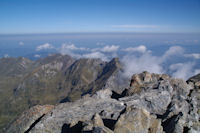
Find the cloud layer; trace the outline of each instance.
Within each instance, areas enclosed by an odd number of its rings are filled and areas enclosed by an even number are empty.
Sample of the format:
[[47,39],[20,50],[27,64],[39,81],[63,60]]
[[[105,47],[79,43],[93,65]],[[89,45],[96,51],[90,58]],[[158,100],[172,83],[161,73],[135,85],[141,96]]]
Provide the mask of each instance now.
[[130,47],[122,49],[122,51],[129,52],[137,52],[144,53],[148,50],[147,49],[144,45],[139,45],[141,46],[134,47]]
[[[103,60],[104,61],[108,61],[112,59],[114,57],[120,57],[120,61],[121,61],[124,67],[124,71],[123,76],[130,78],[134,73],[139,73],[144,71],[148,71],[154,73],[165,73],[169,74],[174,77],[186,79],[200,72],[200,68],[197,67],[197,62],[193,61],[176,60],[176,58],[193,58],[197,60],[200,59],[200,54],[198,53],[189,53],[191,54],[185,53],[185,52],[184,48],[179,46],[172,46],[167,49],[163,54],[159,56],[155,56],[153,51],[149,50],[145,45],[140,45],[135,47],[121,48],[117,45],[98,45],[94,48],[78,47],[74,44],[70,43],[65,43],[60,46],[62,47],[56,48],[48,43],[44,43],[46,44],[41,45],[36,48],[36,51],[51,49],[55,49],[56,50],[62,54],[67,54],[77,59],[82,58],[99,58]],[[175,58],[176,61],[171,61]]]
[[164,54],[162,58],[164,59],[162,60],[164,60],[171,57],[172,56],[183,55],[184,51],[184,49],[182,47],[178,46],[173,46],[169,48]]
[[62,44],[61,48],[58,48],[58,51],[62,54],[66,54],[70,55],[75,58],[99,58],[103,60],[104,61],[108,61],[112,58],[117,56],[117,52],[119,48],[119,46],[115,45],[107,45],[101,48],[89,48],[81,47],[77,47],[73,44],[69,43],[70,44]]
[[139,73],[144,71],[148,71],[154,73],[163,73],[164,70],[163,69],[161,65],[161,63],[162,63],[158,57],[154,56],[149,53],[145,53],[139,56],[137,56],[133,54],[128,55],[124,56],[121,60],[124,66],[124,76],[126,77],[130,77],[135,73]]
[[119,47],[119,46],[114,45],[108,46],[110,45],[105,45],[107,46],[103,47],[101,51],[104,52],[114,52],[118,51]]
[[47,43],[40,45],[36,47],[36,51],[46,50],[49,49],[53,49],[54,48],[51,44]]
[[195,71],[193,71],[193,68],[195,64],[194,62],[187,62],[185,63],[179,63],[170,65],[169,69],[173,72],[172,75],[173,77],[187,79],[191,76],[195,74]]
[[196,62],[183,62],[175,63],[177,62],[169,63],[171,59],[180,57],[184,57],[184,50],[183,48],[179,46],[175,46],[169,47],[169,49],[165,51],[163,55],[159,56],[155,56],[150,52],[149,52],[144,47],[143,50],[138,50],[139,47],[142,47],[140,46],[134,48],[133,49],[132,47],[133,51],[139,51],[143,54],[139,55],[139,56],[133,53],[127,55],[122,58],[122,61],[124,65],[125,70],[124,75],[128,77],[129,77],[134,73],[139,73],[144,71],[148,71],[154,73],[165,73],[169,74],[174,77],[179,78],[185,79],[185,80],[194,75],[200,72],[200,69],[194,69],[196,64]]
[[186,54],[183,56],[192,58],[196,59],[200,59],[200,54],[196,53],[192,53],[194,54]]

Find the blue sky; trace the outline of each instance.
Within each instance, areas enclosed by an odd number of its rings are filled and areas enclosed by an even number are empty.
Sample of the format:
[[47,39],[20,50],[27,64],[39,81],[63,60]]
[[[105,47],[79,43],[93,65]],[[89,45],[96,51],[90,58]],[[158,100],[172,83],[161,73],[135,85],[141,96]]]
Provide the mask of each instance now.
[[200,32],[200,0],[0,0],[0,34],[4,34],[43,33],[54,33],[77,32],[174,32],[183,33]]

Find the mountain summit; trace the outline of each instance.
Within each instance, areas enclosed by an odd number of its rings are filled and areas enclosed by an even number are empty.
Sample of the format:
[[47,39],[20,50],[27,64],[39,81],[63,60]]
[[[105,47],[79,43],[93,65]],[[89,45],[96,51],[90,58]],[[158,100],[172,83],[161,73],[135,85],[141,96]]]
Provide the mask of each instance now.
[[7,132],[10,133],[18,132],[33,133],[108,133],[180,133],[195,133],[200,131],[199,112],[199,99],[200,95],[199,90],[199,81],[200,83],[199,75],[191,78],[186,82],[184,80],[171,78],[170,76],[163,74],[157,74],[145,72],[133,75],[129,87],[127,88],[117,97],[110,88],[105,88],[95,92],[92,96],[86,96],[74,102],[61,103],[55,106],[49,105],[39,106],[37,105],[26,111],[11,125]]

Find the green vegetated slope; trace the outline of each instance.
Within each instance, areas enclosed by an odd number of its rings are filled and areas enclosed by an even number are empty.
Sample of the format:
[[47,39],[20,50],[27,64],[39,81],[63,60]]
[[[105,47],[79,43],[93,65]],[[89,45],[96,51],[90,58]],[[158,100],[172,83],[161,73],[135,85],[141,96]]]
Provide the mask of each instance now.
[[101,88],[105,86],[107,79],[118,71],[119,67],[119,63],[117,59],[113,59],[113,60],[109,62],[105,62],[99,59],[83,59],[75,60],[67,55],[54,54],[44,58],[36,61],[32,61],[28,59],[22,57],[18,58],[1,58],[0,61],[0,128],[2,133],[23,111],[35,105],[56,104],[60,102],[73,101],[78,99],[85,94],[92,93]]

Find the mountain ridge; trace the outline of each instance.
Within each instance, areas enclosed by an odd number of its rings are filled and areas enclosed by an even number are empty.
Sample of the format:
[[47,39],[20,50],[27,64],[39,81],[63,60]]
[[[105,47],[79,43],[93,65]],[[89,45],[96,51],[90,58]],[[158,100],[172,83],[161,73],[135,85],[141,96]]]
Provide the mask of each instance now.
[[[91,95],[93,93],[97,90],[101,89],[104,85],[108,78],[118,71],[119,66],[115,65],[117,60],[113,60],[114,64],[112,69],[108,69],[108,75],[101,75],[102,79],[106,79],[100,84],[96,82],[100,75],[104,70],[108,68],[109,62],[105,62],[98,59],[80,59],[76,60],[67,55],[54,54],[44,58],[40,59],[36,61],[30,61],[27,59],[22,57],[16,58],[4,58],[0,60],[1,67],[8,64],[9,67],[4,67],[5,69],[3,75],[0,72],[0,77],[3,77],[0,81],[0,91],[2,92],[0,95],[1,106],[0,115],[0,129],[5,130],[5,127],[9,126],[10,122],[14,120],[25,110],[33,106],[37,105],[52,104],[56,104],[60,102],[73,101],[78,99],[87,94]],[[26,67],[20,71],[17,71],[18,76],[14,72],[10,74],[9,70],[18,70],[17,66],[21,66],[25,61],[28,62]],[[5,63],[7,59],[9,63]],[[14,73],[16,76],[12,77]]]

